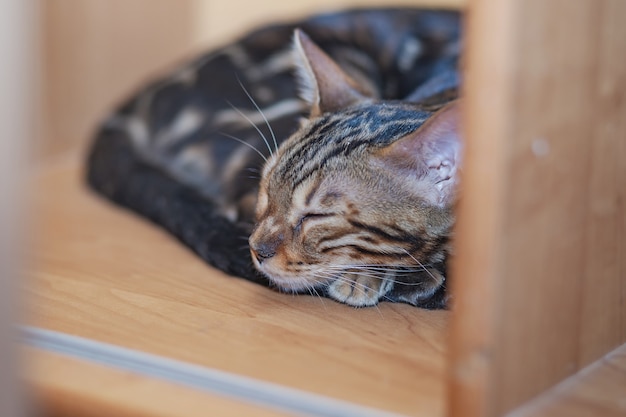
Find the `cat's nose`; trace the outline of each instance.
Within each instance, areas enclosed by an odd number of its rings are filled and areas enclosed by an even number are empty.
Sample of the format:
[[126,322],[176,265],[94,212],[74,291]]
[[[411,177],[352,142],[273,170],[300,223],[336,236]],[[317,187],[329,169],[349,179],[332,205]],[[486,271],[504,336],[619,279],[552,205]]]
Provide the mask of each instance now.
[[260,264],[264,262],[266,260],[275,256],[275,251],[263,250],[265,249],[257,248],[258,249],[251,248],[251,252],[252,254]]
[[281,240],[275,239],[271,239],[264,242],[250,242],[250,249],[252,254],[260,264],[276,255],[276,251],[279,244]]

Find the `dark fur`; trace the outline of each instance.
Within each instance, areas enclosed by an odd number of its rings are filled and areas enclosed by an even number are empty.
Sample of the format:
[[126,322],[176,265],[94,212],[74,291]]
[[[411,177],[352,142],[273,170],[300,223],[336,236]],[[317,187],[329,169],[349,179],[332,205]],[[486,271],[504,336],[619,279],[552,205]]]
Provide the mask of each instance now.
[[[264,285],[269,281],[254,269],[243,237],[252,231],[252,211],[245,207],[246,197],[257,192],[259,179],[250,178],[249,168],[259,168],[262,163],[261,157],[251,152],[234,181],[222,185],[211,172],[189,171],[168,165],[185,148],[195,144],[212,143],[211,157],[218,171],[224,170],[225,162],[241,145],[223,135],[235,135],[260,149],[264,146],[253,128],[238,126],[216,126],[211,117],[219,111],[231,109],[228,101],[238,108],[254,110],[241,84],[255,92],[262,86],[275,93],[274,102],[298,95],[292,72],[284,72],[256,82],[228,55],[212,52],[183,67],[195,67],[195,80],[190,84],[174,81],[172,76],[154,82],[127,101],[97,132],[87,163],[87,181],[91,187],[112,201],[136,212],[163,227],[206,261],[224,271]],[[289,47],[293,30],[300,27],[333,58],[349,67],[355,63],[346,62],[346,49],[355,48],[364,52],[376,66],[358,69],[371,79],[382,98],[422,102],[424,109],[436,108],[456,97],[458,78],[456,68],[458,55],[444,51],[459,40],[459,15],[452,12],[427,12],[411,10],[374,10],[345,12],[315,17],[303,22],[268,27],[250,34],[236,43],[245,53],[254,67],[274,54]],[[153,146],[153,139],[173,122],[181,110],[192,106],[207,118],[198,129],[162,147]],[[139,146],[130,132],[111,120],[128,116],[140,117],[148,129],[149,143]],[[398,67],[398,54],[403,54],[404,42],[410,36],[418,36],[425,50],[409,69]],[[307,115],[305,109],[299,114],[275,119],[271,124],[278,140],[282,141],[297,129],[299,117]],[[387,298],[392,301],[411,303],[412,286],[397,284]],[[428,301],[419,303],[424,308],[440,308],[445,306],[445,284]],[[238,210],[237,220],[228,219],[218,198],[234,202]],[[257,98],[262,107],[269,105]],[[269,132],[260,124],[267,137]]]

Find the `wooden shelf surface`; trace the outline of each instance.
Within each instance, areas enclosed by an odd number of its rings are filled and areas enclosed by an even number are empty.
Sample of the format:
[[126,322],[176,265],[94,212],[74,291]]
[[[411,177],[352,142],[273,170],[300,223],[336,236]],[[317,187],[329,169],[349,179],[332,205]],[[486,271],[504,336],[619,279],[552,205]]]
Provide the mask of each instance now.
[[226,275],[209,267],[180,244],[158,228],[130,213],[113,206],[86,189],[81,179],[80,157],[72,156],[41,167],[33,181],[33,247],[31,267],[26,270],[24,285],[29,308],[25,325],[61,332],[278,384],[370,407],[408,415],[436,417],[444,415],[446,341],[448,312],[422,310],[407,305],[383,303],[377,308],[356,309],[317,297],[285,295]]
[[49,412],[43,415],[61,416],[102,417],[130,415],[140,417],[203,417],[209,415],[228,417],[252,416],[259,417],[285,417],[291,414],[231,399],[162,380],[145,378],[133,373],[37,349],[27,348],[22,352],[27,362],[24,377],[27,382],[36,388],[34,401],[36,407],[46,408]]
[[541,395],[513,412],[509,417],[626,417],[626,344],[617,349]]

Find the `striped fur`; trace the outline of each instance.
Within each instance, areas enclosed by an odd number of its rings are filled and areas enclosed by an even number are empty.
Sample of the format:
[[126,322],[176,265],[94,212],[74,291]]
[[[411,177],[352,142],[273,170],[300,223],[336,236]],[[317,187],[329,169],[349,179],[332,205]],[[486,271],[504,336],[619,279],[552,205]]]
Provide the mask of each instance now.
[[[458,79],[459,17],[456,13],[405,9],[354,10],[319,16],[300,22],[266,27],[252,33],[234,43],[183,65],[171,74],[144,87],[107,118],[98,131],[88,159],[87,180],[97,192],[161,225],[210,263],[227,272],[286,291],[319,293],[350,305],[365,306],[384,300],[409,303],[433,309],[445,306],[445,268],[452,225],[453,197],[440,200],[440,188],[452,187],[447,162],[425,160],[409,170],[404,154],[431,155],[438,144],[407,144],[428,128],[457,96]],[[294,29],[303,30],[292,47]],[[248,235],[251,252],[245,245]]]
[[407,178],[377,162],[387,147],[418,131],[431,114],[417,105],[381,102],[354,106],[342,112],[327,113],[310,121],[283,144],[275,156],[266,164],[261,182],[257,207],[257,226],[249,241],[256,266],[282,289],[289,291],[327,291],[331,298],[356,306],[374,305],[396,287],[403,285],[412,298],[408,301],[417,305],[428,303],[445,282],[445,261],[450,250],[449,241],[454,219],[451,205],[436,205],[424,197],[429,182],[424,175],[416,175],[407,186]]

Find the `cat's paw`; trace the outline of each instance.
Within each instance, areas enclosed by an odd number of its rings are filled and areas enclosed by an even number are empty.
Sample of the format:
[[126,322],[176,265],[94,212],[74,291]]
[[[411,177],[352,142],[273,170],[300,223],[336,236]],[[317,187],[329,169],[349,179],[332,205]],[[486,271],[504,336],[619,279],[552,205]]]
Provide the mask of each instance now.
[[397,281],[388,295],[389,300],[395,302],[401,302],[429,309],[438,309],[446,307],[448,297],[444,287],[446,278],[442,273],[433,268],[429,268],[414,276],[413,276],[409,282],[405,282]]
[[330,298],[349,305],[357,307],[375,306],[381,298],[390,291],[394,283],[390,280],[364,276],[348,273],[332,282],[328,287],[327,292]]

